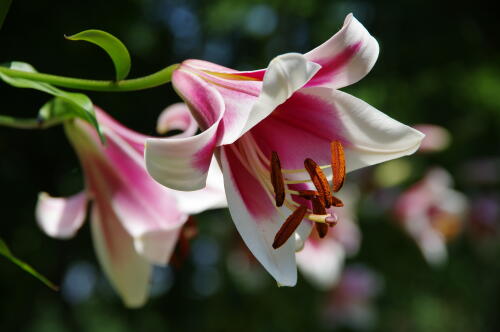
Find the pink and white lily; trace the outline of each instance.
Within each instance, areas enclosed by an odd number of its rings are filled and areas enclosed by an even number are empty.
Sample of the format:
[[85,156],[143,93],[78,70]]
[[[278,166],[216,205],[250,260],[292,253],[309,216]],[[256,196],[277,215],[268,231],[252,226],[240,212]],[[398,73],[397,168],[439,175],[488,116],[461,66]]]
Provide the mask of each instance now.
[[[306,157],[316,161],[329,177],[332,173],[330,166],[330,143],[335,142],[344,147],[347,172],[352,170],[411,154],[417,149],[423,137],[421,133],[392,119],[361,100],[338,90],[360,80],[371,70],[378,56],[378,43],[352,15],[348,15],[342,29],[325,43],[304,55],[293,53],[281,55],[272,60],[266,69],[248,72],[238,71],[200,60],[185,60],[173,74],[173,86],[186,103],[203,131],[192,137],[172,139],[148,139],[146,145],[146,165],[151,176],[161,184],[177,190],[196,190],[204,187],[212,156],[216,155],[221,165],[230,212],[237,228],[248,247],[279,284],[291,286],[296,283],[295,238],[306,240],[312,227],[310,202],[299,195],[299,191],[314,189],[303,163]],[[279,164],[273,153],[281,158],[285,200],[276,205],[273,184],[270,178],[272,158],[275,166]],[[277,248],[275,239],[285,220],[295,210],[294,219],[304,219],[293,236]],[[306,206],[297,211],[298,206]]]
[[406,232],[414,239],[427,262],[433,265],[443,264],[447,258],[446,243],[456,237],[462,229],[468,205],[465,195],[452,189],[452,178],[445,169],[435,168],[429,171],[423,179],[410,188],[400,196],[395,205],[394,210],[396,217]]
[[[79,158],[85,175],[85,190],[68,198],[54,198],[45,193],[40,194],[36,210],[37,221],[44,232],[53,237],[63,239],[71,238],[83,224],[87,211],[88,202],[93,201],[90,213],[92,237],[96,253],[102,267],[115,289],[128,307],[140,307],[147,300],[152,264],[167,265],[174,248],[181,228],[191,213],[197,213],[206,209],[227,206],[222,185],[222,175],[215,162],[211,169],[205,189],[193,192],[179,192],[163,187],[150,178],[146,170],[143,155],[145,142],[148,137],[133,131],[123,126],[101,110],[96,108],[96,114],[107,141],[106,145],[102,145],[94,129],[87,123],[77,119],[64,123],[65,131]],[[197,127],[193,119],[186,112],[179,113],[174,106],[160,117],[158,127],[162,131],[173,129],[185,130],[180,136],[192,135]]]
[[330,289],[338,283],[343,272],[345,258],[355,256],[359,250],[361,242],[361,232],[357,224],[355,209],[359,194],[358,190],[352,185],[344,187],[342,191],[338,196],[344,203],[344,207],[333,209],[339,222],[330,230],[324,238],[320,238],[317,232],[313,232],[305,243],[303,248],[296,253],[296,257],[298,268],[307,279],[318,288],[323,289]]

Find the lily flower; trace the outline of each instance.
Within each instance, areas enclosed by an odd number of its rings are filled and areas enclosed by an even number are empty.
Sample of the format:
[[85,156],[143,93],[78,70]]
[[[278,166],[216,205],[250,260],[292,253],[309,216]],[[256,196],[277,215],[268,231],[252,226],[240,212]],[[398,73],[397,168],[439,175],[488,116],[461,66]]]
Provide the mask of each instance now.
[[[90,212],[92,238],[97,256],[105,273],[127,307],[140,307],[147,300],[152,264],[167,265],[182,227],[189,215],[206,209],[226,206],[225,196],[222,186],[222,175],[215,164],[212,168],[206,189],[193,192],[179,192],[163,187],[150,178],[146,170],[143,156],[145,140],[149,137],[133,131],[123,126],[101,110],[96,108],[96,114],[107,141],[103,146],[94,130],[87,122],[77,119],[64,123],[65,131],[78,156],[85,175],[85,190],[68,198],[54,198],[45,193],[40,194],[36,209],[36,217],[39,225],[45,233],[54,238],[65,239],[73,237],[85,220],[88,202],[93,202]],[[183,130],[182,136],[195,133],[196,127],[185,113],[179,114],[174,107],[160,117],[158,127],[164,131],[168,128]]]
[[465,195],[452,189],[452,178],[446,170],[439,168],[434,168],[429,171],[423,179],[411,187],[398,198],[394,208],[395,216],[408,234],[414,239],[427,262],[433,265],[443,264],[447,258],[446,243],[457,237],[463,227],[468,203]]
[[330,289],[338,283],[343,271],[345,258],[355,256],[359,250],[361,241],[361,233],[357,224],[355,208],[359,195],[359,191],[352,185],[344,187],[342,191],[338,196],[343,202],[345,206],[340,208],[333,208],[338,223],[322,239],[318,231],[312,233],[305,243],[303,248],[296,253],[297,264],[299,269],[307,279],[317,287],[321,289]]
[[[304,55],[295,53],[281,55],[272,60],[266,69],[247,72],[238,71],[200,60],[186,60],[173,72],[172,83],[177,92],[186,103],[203,131],[192,137],[172,139],[147,139],[145,155],[148,173],[160,183],[175,190],[196,190],[204,187],[212,156],[217,156],[223,172],[225,189],[232,218],[245,243],[260,262],[280,285],[292,286],[296,283],[295,238],[306,240],[314,223],[333,223],[333,215],[313,213],[311,200],[314,196],[328,207],[332,204],[341,205],[331,197],[328,178],[334,177],[333,191],[340,189],[345,172],[411,154],[416,151],[423,137],[421,133],[387,116],[361,100],[338,90],[358,81],[370,71],[376,61],[379,50],[378,43],[352,15],[348,15],[341,30],[326,42]],[[332,173],[331,163],[338,165]]]

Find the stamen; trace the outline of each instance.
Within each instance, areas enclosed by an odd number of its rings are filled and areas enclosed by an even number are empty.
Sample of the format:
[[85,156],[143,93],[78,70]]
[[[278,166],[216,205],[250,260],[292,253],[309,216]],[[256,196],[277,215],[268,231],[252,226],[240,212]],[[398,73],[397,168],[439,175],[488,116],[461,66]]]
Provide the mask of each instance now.
[[325,217],[325,222],[328,226],[332,227],[336,225],[338,222],[338,218],[336,214],[334,212],[333,215],[329,216],[326,219]]
[[281,227],[277,233],[274,239],[272,246],[275,249],[277,249],[283,245],[290,237],[295,231],[304,217],[307,211],[307,206],[299,206],[286,220]]
[[327,214],[325,206],[322,201],[318,197],[314,197],[311,199],[312,205],[312,209],[314,214],[322,215],[326,215]]
[[285,185],[283,176],[281,170],[281,164],[277,153],[273,150],[271,161],[271,180],[275,195],[275,200],[277,208],[278,207],[282,206],[285,199]]
[[329,226],[325,223],[315,223],[315,227],[318,234],[320,238],[324,238],[327,234],[329,229]]
[[[287,174],[302,173],[306,170],[302,169],[282,169],[282,172],[285,174]],[[326,169],[331,167],[331,165],[321,165],[323,166],[318,166],[322,169]]]
[[345,157],[343,147],[340,141],[332,141],[331,144],[331,157],[332,175],[333,173],[332,182],[332,186],[333,192],[338,192],[343,185],[345,177],[346,172],[345,163]]
[[[307,219],[316,223],[327,223],[327,220],[331,220],[331,215],[329,214],[316,214],[312,213],[307,216]],[[330,223],[330,222],[328,223],[329,225]]]
[[343,207],[344,205],[342,201],[338,198],[332,195],[331,194],[332,204],[335,207]]
[[326,209],[332,205],[332,201],[329,183],[321,169],[312,159],[308,158],[304,162],[305,167],[310,176],[312,181],[320,195],[323,199]]
[[298,193],[298,196],[302,197],[308,200],[310,200],[319,195],[319,192],[314,190],[298,190],[297,195]]

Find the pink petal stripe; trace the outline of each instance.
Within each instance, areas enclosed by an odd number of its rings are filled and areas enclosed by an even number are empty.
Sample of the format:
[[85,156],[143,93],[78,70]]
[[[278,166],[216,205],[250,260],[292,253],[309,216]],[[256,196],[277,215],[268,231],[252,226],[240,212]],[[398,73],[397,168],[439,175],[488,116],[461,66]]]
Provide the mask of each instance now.
[[345,145],[349,144],[344,138],[342,124],[340,116],[334,106],[326,101],[307,93],[307,89],[302,89],[281,105],[267,118],[252,129],[252,134],[265,155],[270,156],[272,151],[278,152],[284,168],[303,168],[304,158],[311,158],[321,164],[330,164],[330,141],[339,139]]
[[219,125],[224,114],[225,109],[224,102],[218,91],[195,75],[191,73],[177,70],[174,75],[176,89],[187,102],[194,115],[203,126],[207,126],[203,132],[191,137],[180,138],[148,139],[146,143],[145,157],[147,170],[154,179],[165,186],[178,190],[196,190],[204,188],[208,171],[214,150],[219,141],[223,128]]
[[342,29],[327,41],[306,54],[305,57],[309,60],[322,65],[322,70],[309,82],[307,86],[323,86],[338,89],[355,83],[368,74],[378,58],[379,50],[379,46],[377,42],[369,33],[359,21],[355,19],[353,15],[349,14],[346,18]]

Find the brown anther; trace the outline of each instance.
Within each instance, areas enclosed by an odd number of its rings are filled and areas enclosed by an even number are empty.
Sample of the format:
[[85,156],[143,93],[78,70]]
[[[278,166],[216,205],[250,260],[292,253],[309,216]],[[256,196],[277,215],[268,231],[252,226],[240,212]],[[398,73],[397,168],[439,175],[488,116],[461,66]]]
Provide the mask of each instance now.
[[274,239],[272,246],[275,249],[277,249],[283,245],[293,234],[297,228],[304,217],[307,211],[307,206],[299,206],[285,221],[277,233]]
[[299,196],[304,198],[308,200],[310,200],[314,197],[320,196],[319,195],[318,191],[312,190],[298,190]]
[[320,238],[324,238],[327,234],[329,229],[329,225],[325,223],[315,223],[315,227],[318,234]]
[[331,197],[332,199],[332,205],[335,207],[343,207],[344,205],[344,203],[338,198],[332,195]]
[[321,215],[325,215],[327,214],[325,206],[323,202],[320,198],[316,197],[314,197],[311,199],[312,205],[312,210],[314,214]]
[[318,191],[324,202],[326,208],[329,208],[332,204],[332,197],[329,184],[327,179],[319,166],[312,159],[308,158],[304,161],[305,168],[309,174],[313,183]]
[[279,207],[283,205],[285,198],[285,184],[284,179],[282,174],[281,165],[278,154],[273,150],[271,160],[271,180],[275,195],[276,206]]
[[332,178],[332,186],[333,192],[338,192],[343,185],[345,177],[346,172],[345,163],[345,157],[343,147],[340,141],[332,141],[331,144],[331,164],[333,177]]

